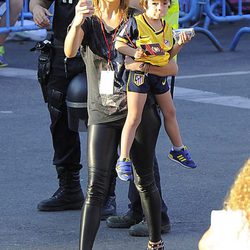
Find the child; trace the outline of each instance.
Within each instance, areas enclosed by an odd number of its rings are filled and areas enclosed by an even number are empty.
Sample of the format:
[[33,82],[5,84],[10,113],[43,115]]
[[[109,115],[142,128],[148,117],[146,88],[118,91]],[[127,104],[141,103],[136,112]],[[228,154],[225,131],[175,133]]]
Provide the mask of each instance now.
[[141,61],[141,71],[131,71],[128,73],[127,86],[127,92],[128,112],[125,124],[123,128],[121,140],[121,149],[120,156],[116,168],[119,178],[125,181],[131,180],[132,163],[129,158],[129,154],[134,138],[137,127],[140,123],[141,117],[148,93],[154,94],[157,101],[163,114],[165,129],[173,145],[169,154],[169,158],[187,168],[197,168],[189,153],[186,146],[183,145],[176,117],[175,108],[172,100],[167,81],[167,77],[160,77],[152,74],[148,74],[151,65],[164,66],[179,52],[184,43],[188,42],[191,38],[183,32],[176,44],[173,44],[172,28],[162,19],[166,14],[170,4],[169,0],[140,0],[140,5],[146,11],[138,16],[131,17],[116,38],[115,46],[118,51],[125,55],[132,57],[137,61]]

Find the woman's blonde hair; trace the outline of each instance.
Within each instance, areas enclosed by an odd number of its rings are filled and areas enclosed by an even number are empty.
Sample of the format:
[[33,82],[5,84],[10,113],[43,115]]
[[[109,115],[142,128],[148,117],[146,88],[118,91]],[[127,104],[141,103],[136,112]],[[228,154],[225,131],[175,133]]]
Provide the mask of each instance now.
[[249,158],[240,170],[228,194],[224,202],[224,207],[225,209],[236,210],[240,210],[245,211],[250,226],[250,158]]
[[[120,4],[119,9],[123,14],[125,19],[127,17],[127,13],[129,5],[129,1],[131,0],[120,0]],[[100,0],[92,0],[97,12],[100,12],[99,8],[99,4]]]

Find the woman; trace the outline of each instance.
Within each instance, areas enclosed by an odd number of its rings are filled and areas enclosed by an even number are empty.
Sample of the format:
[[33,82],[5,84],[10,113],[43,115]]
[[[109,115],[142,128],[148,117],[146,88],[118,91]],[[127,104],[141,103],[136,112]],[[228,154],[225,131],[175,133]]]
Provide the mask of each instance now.
[[[87,69],[88,85],[88,111],[89,115],[88,140],[88,170],[89,174],[87,194],[82,213],[80,240],[80,250],[88,250],[92,249],[96,234],[98,230],[100,222],[100,213],[102,205],[108,186],[112,166],[114,166],[117,160],[117,151],[120,140],[121,133],[126,117],[126,95],[125,86],[122,79],[122,75],[124,70],[124,57],[114,49],[114,40],[119,28],[127,18],[128,0],[93,0],[93,7],[90,2],[86,0],[80,0],[76,7],[76,13],[65,41],[65,53],[67,57],[74,57],[81,45],[87,46],[84,56]],[[160,120],[156,106],[152,98],[148,98],[147,105],[145,105],[142,121],[138,129],[133,146],[131,150],[131,158],[135,166],[134,173],[135,184],[140,194],[144,213],[149,226],[149,238],[148,249],[164,249],[164,245],[161,239],[161,219],[160,215],[161,211],[161,203],[159,193],[156,187],[153,174],[153,162],[154,152],[160,126]],[[161,67],[151,67],[152,73],[162,75],[171,75],[176,74],[177,70],[175,63],[172,63],[167,66]],[[143,70],[143,65],[133,64],[129,66],[139,70]]]
[[199,242],[199,250],[225,250],[223,249],[232,250],[250,250],[250,157],[241,169],[236,177],[234,182],[228,193],[228,194],[224,202],[224,206],[222,210],[213,210],[211,214],[211,224],[210,228],[206,231]]

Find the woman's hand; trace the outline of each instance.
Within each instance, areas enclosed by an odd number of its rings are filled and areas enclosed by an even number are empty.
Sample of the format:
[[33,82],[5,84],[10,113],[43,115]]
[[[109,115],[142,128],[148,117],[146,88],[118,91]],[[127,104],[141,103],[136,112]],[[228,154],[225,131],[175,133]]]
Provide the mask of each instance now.
[[84,22],[86,18],[92,16],[94,12],[94,8],[92,4],[92,1],[86,0],[80,0],[76,6],[75,9],[75,16],[72,25],[77,26],[81,26]]
[[142,66],[141,68],[142,62],[138,62],[134,61],[131,57],[127,56],[126,56],[124,61],[125,65],[125,67],[127,70],[134,71],[142,71]]
[[139,59],[147,56],[146,55],[146,54],[142,48],[137,48],[135,51],[134,57],[135,59]]
[[[178,71],[178,66],[174,60],[173,59],[169,61],[169,63],[164,66],[159,67],[159,66],[150,65],[147,69],[147,73],[153,74],[157,75],[161,77],[169,76],[173,76],[177,75]],[[143,62],[138,62],[134,61],[131,57],[127,56],[126,56],[124,61],[125,67],[127,70],[134,71],[140,71],[145,72],[144,64]]]

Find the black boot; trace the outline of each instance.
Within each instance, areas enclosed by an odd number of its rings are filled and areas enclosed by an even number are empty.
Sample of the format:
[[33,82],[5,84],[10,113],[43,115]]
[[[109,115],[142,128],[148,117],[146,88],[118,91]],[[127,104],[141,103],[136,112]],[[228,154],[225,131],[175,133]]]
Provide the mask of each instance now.
[[84,199],[84,197],[80,184],[79,170],[75,171],[69,170],[67,169],[63,166],[57,166],[56,168],[58,175],[59,183],[59,187],[57,191],[53,194],[53,196],[48,199],[42,201],[37,205],[38,210],[43,211],[53,211],[74,210],[81,209],[83,205]]
[[106,200],[102,208],[101,213],[101,220],[105,220],[110,216],[115,216],[116,214],[116,197],[114,196],[108,196],[106,199]]

